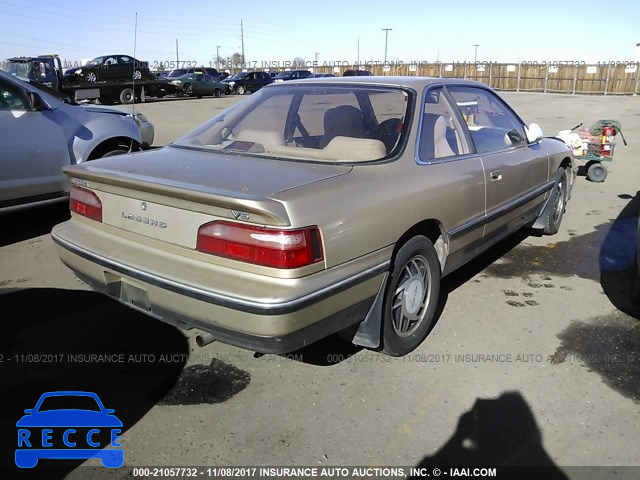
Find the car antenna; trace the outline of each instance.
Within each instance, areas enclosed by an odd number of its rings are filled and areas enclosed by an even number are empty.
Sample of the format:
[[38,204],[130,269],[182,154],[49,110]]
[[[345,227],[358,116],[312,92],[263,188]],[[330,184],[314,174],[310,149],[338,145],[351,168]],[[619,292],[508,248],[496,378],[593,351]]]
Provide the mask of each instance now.
[[[135,76],[137,57],[136,53],[137,41],[137,20],[138,12],[135,12],[134,38],[133,55],[134,62],[133,63],[133,68],[132,81],[133,93],[132,114],[133,126],[137,128],[135,107],[136,95],[136,80]],[[135,129],[133,135],[132,135],[130,144],[129,153],[132,153],[133,149],[133,145],[135,133]]]

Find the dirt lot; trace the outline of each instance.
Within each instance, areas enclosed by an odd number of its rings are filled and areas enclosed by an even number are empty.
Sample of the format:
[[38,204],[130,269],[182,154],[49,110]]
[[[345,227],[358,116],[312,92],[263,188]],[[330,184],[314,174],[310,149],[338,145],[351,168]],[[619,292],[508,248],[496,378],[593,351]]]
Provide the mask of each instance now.
[[[126,466],[215,465],[415,465],[422,461],[484,464],[539,463],[562,466],[639,466],[620,470],[616,478],[640,477],[640,324],[640,313],[627,300],[640,197],[640,97],[601,97],[507,93],[503,95],[528,122],[539,122],[546,134],[606,117],[622,121],[629,146],[620,145],[606,182],[596,185],[579,176],[559,234],[551,238],[516,234],[444,281],[441,315],[429,338],[412,355],[394,359],[370,351],[346,347],[333,337],[288,357],[269,355],[256,358],[249,352],[217,343],[201,348],[181,332],[91,292],[57,260],[48,231],[67,217],[65,205],[3,217],[0,233],[0,308],[4,325],[0,346],[3,399],[1,464],[13,464],[15,423],[45,390],[94,390],[123,422],[123,443]],[[166,145],[238,99],[231,98],[150,102],[137,107],[156,125],[156,145]],[[78,468],[79,460],[49,474],[48,478],[130,478],[130,471]],[[584,469],[564,469],[570,478],[582,478]],[[92,352],[106,356],[90,358]]]

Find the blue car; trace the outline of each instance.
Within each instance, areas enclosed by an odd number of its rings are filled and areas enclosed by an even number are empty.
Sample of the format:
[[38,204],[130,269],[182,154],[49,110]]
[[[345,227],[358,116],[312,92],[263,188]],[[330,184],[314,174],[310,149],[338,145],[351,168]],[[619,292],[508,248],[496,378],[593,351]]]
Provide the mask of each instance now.
[[[118,468],[124,464],[124,453],[120,443],[122,423],[114,414],[114,409],[106,409],[97,395],[91,392],[75,391],[59,391],[45,393],[41,396],[34,408],[25,410],[26,415],[17,422],[18,432],[18,447],[15,452],[15,464],[21,468],[34,468],[40,459],[79,459],[100,458],[103,466],[109,468]],[[106,437],[105,431],[108,431],[109,442],[100,441]],[[64,444],[64,448],[54,448],[54,440],[60,446]],[[84,408],[68,408],[70,404]]]

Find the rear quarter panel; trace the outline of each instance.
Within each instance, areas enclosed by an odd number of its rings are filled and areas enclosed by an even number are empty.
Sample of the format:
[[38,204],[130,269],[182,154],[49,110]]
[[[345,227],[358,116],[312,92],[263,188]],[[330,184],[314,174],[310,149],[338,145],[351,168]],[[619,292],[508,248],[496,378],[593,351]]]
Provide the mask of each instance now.
[[[395,244],[405,232],[418,223],[430,219],[437,219],[448,230],[471,219],[470,209],[460,207],[475,205],[482,211],[484,198],[484,183],[481,174],[474,179],[457,164],[418,165],[410,154],[394,162],[384,164],[355,166],[349,174],[279,193],[274,197],[285,204],[293,226],[319,225],[322,233],[325,251],[326,267],[331,267]],[[481,237],[482,228],[463,236],[449,246],[450,253],[464,246],[472,240]],[[468,188],[459,188],[460,182],[467,182]]]

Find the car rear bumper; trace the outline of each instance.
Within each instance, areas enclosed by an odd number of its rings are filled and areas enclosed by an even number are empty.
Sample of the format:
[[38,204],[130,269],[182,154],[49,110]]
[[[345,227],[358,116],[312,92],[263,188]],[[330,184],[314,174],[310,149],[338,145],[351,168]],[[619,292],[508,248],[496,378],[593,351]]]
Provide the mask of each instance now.
[[[198,328],[209,333],[222,342],[265,353],[286,353],[297,349],[363,320],[378,291],[384,275],[389,267],[389,261],[384,259],[386,252],[359,259],[356,264],[336,267],[296,279],[274,278],[251,274],[200,262],[194,267],[193,259],[175,255],[162,254],[160,270],[152,265],[160,263],[160,257],[149,257],[148,247],[122,238],[111,238],[112,248],[104,250],[104,239],[94,238],[87,227],[72,220],[55,227],[52,234],[60,258],[76,275],[95,289],[122,303],[153,317],[182,328]],[[215,279],[215,285],[244,285],[244,295],[233,295],[211,285],[204,285],[198,282],[197,268],[211,269],[205,278]],[[175,272],[186,272],[182,277]]]

